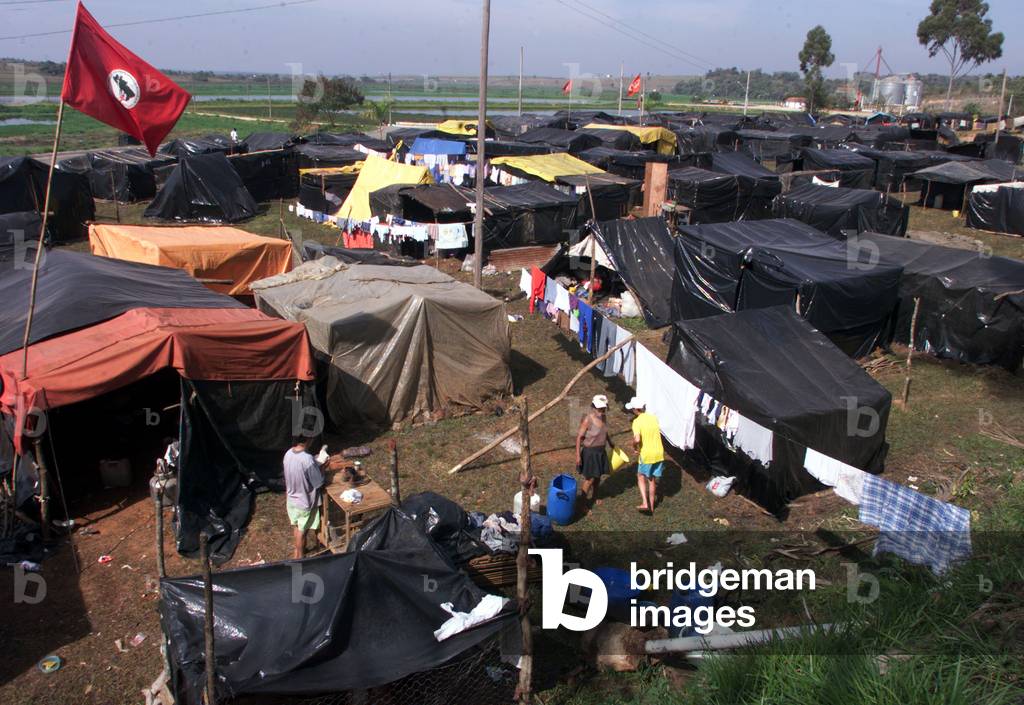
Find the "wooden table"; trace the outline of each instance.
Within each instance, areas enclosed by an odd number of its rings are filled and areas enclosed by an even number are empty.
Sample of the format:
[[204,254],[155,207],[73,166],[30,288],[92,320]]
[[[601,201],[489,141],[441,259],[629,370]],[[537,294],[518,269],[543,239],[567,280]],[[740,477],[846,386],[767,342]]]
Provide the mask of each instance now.
[[[353,532],[361,527],[369,514],[378,512],[392,505],[391,494],[370,478],[366,483],[355,487],[363,496],[359,503],[354,504],[343,501],[339,496],[353,485],[341,479],[344,474],[341,470],[330,472],[322,495],[320,536],[322,544],[334,551],[342,551],[346,549]],[[331,513],[329,510],[332,504],[342,512],[344,524],[344,539],[331,543],[329,530]]]

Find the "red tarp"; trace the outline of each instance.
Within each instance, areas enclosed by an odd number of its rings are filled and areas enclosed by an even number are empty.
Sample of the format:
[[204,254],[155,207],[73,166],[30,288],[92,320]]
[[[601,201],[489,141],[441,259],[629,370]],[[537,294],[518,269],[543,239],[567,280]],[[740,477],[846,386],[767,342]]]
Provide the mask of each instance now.
[[186,379],[219,381],[312,380],[314,364],[305,328],[300,324],[279,320],[250,309],[202,309],[138,308],[106,321],[33,344],[29,349],[27,379],[21,379],[22,350],[16,350],[0,357],[0,378],[3,384],[0,411],[16,417],[15,445],[21,452],[21,437],[28,411],[55,408],[92,398],[145,378],[164,368],[173,368]]

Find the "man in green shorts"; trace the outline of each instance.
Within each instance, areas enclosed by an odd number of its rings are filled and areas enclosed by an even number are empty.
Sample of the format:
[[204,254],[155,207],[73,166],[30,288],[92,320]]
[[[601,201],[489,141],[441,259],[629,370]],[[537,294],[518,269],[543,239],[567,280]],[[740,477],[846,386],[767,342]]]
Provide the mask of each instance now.
[[293,557],[298,559],[304,556],[306,535],[308,531],[315,531],[320,527],[319,504],[319,492],[324,483],[324,476],[318,463],[307,450],[307,438],[299,436],[293,439],[293,445],[285,454],[283,461],[284,476],[287,497],[286,507],[290,523],[293,527],[294,548]]
[[664,466],[664,451],[658,418],[646,411],[646,402],[638,397],[633,397],[625,409],[632,411],[635,417],[632,423],[634,449],[639,453],[637,481],[641,497],[641,504],[636,508],[643,512],[653,512],[656,504],[656,481],[661,478]]

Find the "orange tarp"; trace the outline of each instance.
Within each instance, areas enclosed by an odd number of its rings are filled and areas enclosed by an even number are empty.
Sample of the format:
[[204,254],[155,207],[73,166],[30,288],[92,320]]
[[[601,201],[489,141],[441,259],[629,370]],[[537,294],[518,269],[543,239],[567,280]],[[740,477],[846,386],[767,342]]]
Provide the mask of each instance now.
[[187,379],[223,381],[313,380],[313,359],[304,325],[280,320],[247,308],[213,309],[138,308],[98,324],[30,345],[28,377],[21,379],[22,350],[16,350],[0,357],[0,380],[4,386],[0,398],[0,411],[16,417],[15,441],[19,444],[29,410],[45,410],[86,400],[135,382],[170,367]]
[[93,224],[88,227],[92,254],[117,259],[182,269],[198,279],[225,280],[231,283],[203,282],[207,287],[218,292],[231,295],[251,295],[250,282],[290,271],[292,267],[292,249],[289,241],[257,235],[232,227],[208,226],[153,226]]

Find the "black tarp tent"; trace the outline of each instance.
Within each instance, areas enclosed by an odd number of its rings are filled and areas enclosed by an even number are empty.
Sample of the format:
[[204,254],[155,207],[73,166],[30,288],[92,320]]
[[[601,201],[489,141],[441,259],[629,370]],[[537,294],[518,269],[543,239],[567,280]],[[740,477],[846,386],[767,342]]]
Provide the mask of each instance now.
[[241,143],[233,143],[230,138],[222,135],[208,135],[203,137],[187,138],[179,138],[163,144],[158,149],[158,153],[172,156],[179,159],[200,154],[207,154],[220,152],[225,154],[234,151],[238,151],[241,147]]
[[[715,172],[700,168],[687,167],[679,169],[674,169],[668,172],[667,195],[669,199],[690,209],[689,222],[695,224],[726,222],[747,219],[747,212],[750,201],[750,193],[742,188],[750,182],[734,175]],[[763,208],[758,204],[754,210],[759,214],[763,213]]]
[[31,245],[38,242],[42,224],[40,214],[34,211],[26,211],[0,214],[0,264],[14,261],[16,257],[29,266],[34,259],[35,251]]
[[169,155],[152,156],[142,147],[121,147],[104,150],[91,151],[83,155],[65,159],[58,162],[57,168],[63,171],[85,174],[89,182],[91,193],[95,198],[130,203],[152,198],[156,193],[155,170],[173,165],[177,159]]
[[653,328],[663,327],[671,322],[670,297],[674,267],[672,256],[673,238],[665,220],[659,217],[646,217],[635,219],[620,219],[596,223],[599,241],[626,286],[634,293],[641,305],[647,325]]
[[291,147],[298,143],[300,139],[294,135],[284,132],[254,132],[242,139],[247,151],[251,152],[284,149]]
[[590,135],[600,140],[602,146],[614,149],[628,151],[643,149],[643,145],[638,136],[630,132],[623,130],[613,130],[597,128],[589,128],[583,127],[575,130],[575,134]]
[[694,127],[688,127],[672,128],[677,138],[677,147],[680,154],[706,154],[720,150],[730,150],[735,148],[739,140],[737,133],[733,130],[716,125],[701,125]]
[[970,193],[966,215],[967,226],[972,228],[1016,235],[1024,235],[1024,182],[1014,182],[1012,183],[975,186]]
[[254,151],[228,157],[230,163],[241,179],[245,187],[257,202],[263,202],[285,198],[293,198],[298,195],[298,172],[295,153],[290,149],[275,149],[277,150]]
[[1022,169],[1001,160],[969,161],[950,161],[923,169],[913,173],[913,177],[923,182],[920,202],[927,207],[933,207],[951,210],[958,210],[966,207],[966,196],[970,187],[979,184],[1015,181],[1021,176]]
[[[610,173],[632,179],[644,180],[646,164],[651,162],[666,163],[669,169],[685,166],[710,166],[711,158],[710,154],[666,155],[647,150],[626,151],[605,146],[599,146],[580,152],[577,157]],[[599,129],[595,132],[611,132]]]
[[[500,681],[512,682],[513,668],[501,665],[499,641],[518,632],[518,615],[513,602],[508,601],[494,618],[439,642],[433,634],[451,615],[440,606],[448,602],[456,612],[470,612],[486,594],[446,558],[437,545],[403,511],[391,508],[361,531],[351,552],[216,572],[213,577],[215,674],[219,700],[249,695],[269,697],[327,695],[339,696],[343,691],[367,691],[368,702],[392,702],[387,691],[373,691],[447,664],[463,664],[462,670],[430,682],[429,702],[460,703],[480,696],[479,683],[490,683],[496,672]],[[199,576],[161,579],[159,610],[171,668],[171,686],[179,705],[201,705],[205,683],[203,581]],[[414,693],[427,686],[409,681],[407,688]],[[494,659],[481,663],[481,654],[494,651]]]
[[542,144],[561,151],[566,151],[573,155],[590,148],[599,146],[603,144],[601,137],[586,133],[580,130],[562,130],[557,128],[539,127],[530,130],[518,136],[517,141],[528,144]]
[[[569,188],[578,195],[578,218],[580,222],[592,219],[600,221],[611,220],[626,216],[632,208],[640,203],[642,181],[607,173],[583,175],[568,175],[556,177],[556,183]],[[591,197],[596,212],[591,214]]]
[[935,164],[930,155],[912,151],[905,151],[887,150],[855,145],[851,148],[858,154],[869,158],[875,161],[874,180],[872,186],[877,189],[885,191],[894,190],[914,190],[920,185],[917,181],[911,178],[909,174]]
[[761,129],[738,129],[736,133],[740,142],[740,150],[759,161],[768,160],[774,160],[780,157],[790,157],[798,153],[801,147],[808,146],[811,142],[811,138],[805,135],[791,132],[765,130]]
[[[88,179],[84,174],[55,170],[53,176],[50,199],[50,216],[48,220],[48,241],[55,243],[67,242],[85,237],[87,233],[86,222],[95,219],[95,206]],[[42,162],[28,157],[0,157],[0,214],[34,211],[42,213],[48,172],[48,166]]]
[[226,156],[220,152],[185,157],[180,160],[155,198],[145,210],[144,217],[191,222],[237,222],[255,216],[259,207]]
[[780,156],[778,160],[778,172],[807,171],[826,171],[834,173],[829,176],[822,176],[823,180],[833,181],[838,180],[839,186],[851,188],[870,188],[875,180],[875,161],[848,149],[818,149],[807,147],[800,150],[799,154],[791,158]]
[[668,364],[712,398],[773,432],[772,459],[768,466],[728,449],[718,429],[698,417],[694,449],[686,453],[714,475],[736,476],[734,488],[776,514],[783,511],[787,503],[800,496],[823,488],[803,467],[808,447],[869,473],[881,473],[888,448],[885,437],[892,395],[788,307],[771,307],[710,318],[677,321],[672,330]]
[[313,168],[329,168],[345,166],[366,160],[367,154],[348,145],[326,144],[322,145],[309,143],[299,145],[294,148],[298,168],[302,169]]
[[749,309],[782,305],[789,306],[849,355],[859,357],[868,354],[882,338],[884,329],[897,302],[901,270],[900,266],[877,263],[872,267],[849,267],[847,244],[796,220],[782,219],[678,227],[681,234],[675,239],[675,275],[671,295],[671,320],[685,320]]
[[[514,141],[502,141],[488,140],[486,146],[486,158],[509,156],[523,156],[552,153],[553,149],[548,145],[539,143],[526,143]],[[476,145],[471,142],[468,146],[472,154],[476,152]]]
[[1024,149],[1024,138],[1002,130],[998,131],[998,142],[994,133],[980,133],[975,136],[974,142],[983,145],[983,156],[988,159],[999,159],[1014,164],[1020,163]]
[[526,113],[521,115],[500,115],[488,118],[494,128],[496,136],[500,139],[514,141],[522,134],[533,128],[548,127],[567,129],[568,121],[564,118],[558,118],[551,116],[543,116]]
[[[388,141],[371,136],[364,133],[342,133],[316,132],[303,137],[302,141],[309,144],[360,147],[382,153],[387,153],[394,145]],[[412,140],[406,140],[406,148],[411,144]],[[420,132],[428,132],[431,130],[416,130]]]
[[782,185],[779,176],[744,154],[736,152],[713,153],[711,171],[735,175],[739,178],[741,192],[749,193],[749,200],[743,210],[744,216],[750,220],[770,216],[772,199],[782,191]]
[[905,235],[909,219],[909,206],[896,198],[874,190],[836,187],[808,184],[777,196],[773,204],[773,213],[776,218],[794,218],[836,237],[843,237],[843,231],[871,231],[900,236]]
[[358,170],[317,169],[304,171],[300,176],[299,183],[299,202],[302,206],[315,212],[333,214],[337,212],[347,197],[359,175]]
[[1020,369],[1024,355],[1024,261],[996,256],[981,256],[975,251],[870,233],[859,235],[850,251],[853,263],[866,268],[879,261],[903,267],[898,308],[889,337],[904,344],[908,343],[915,298],[921,298],[914,343],[915,349],[962,362],[999,365],[1012,371]]

